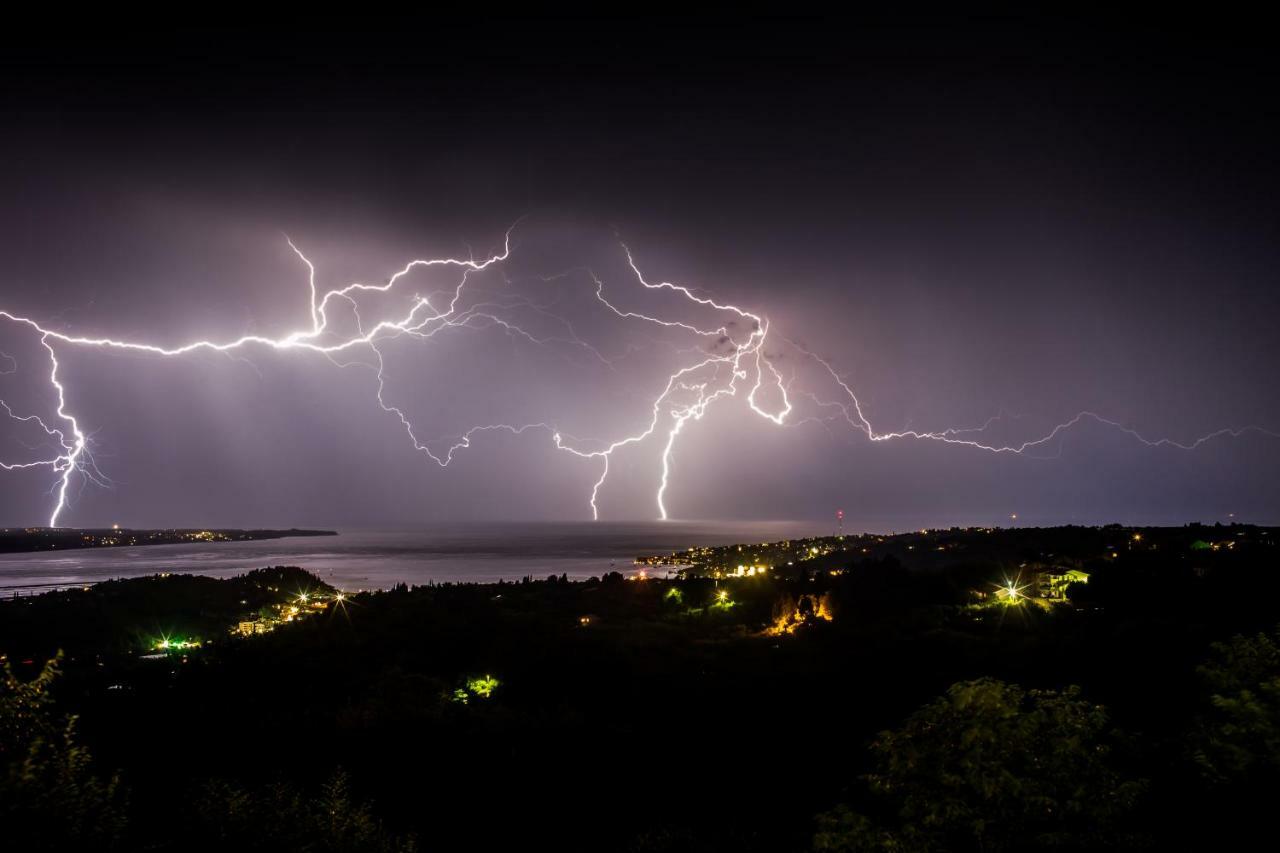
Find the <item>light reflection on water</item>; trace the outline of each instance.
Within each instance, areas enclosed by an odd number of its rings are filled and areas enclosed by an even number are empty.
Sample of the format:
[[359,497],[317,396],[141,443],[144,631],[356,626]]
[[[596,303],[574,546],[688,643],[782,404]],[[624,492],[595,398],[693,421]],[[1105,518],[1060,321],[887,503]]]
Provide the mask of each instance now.
[[[384,588],[400,583],[517,580],[528,575],[540,579],[552,574],[584,578],[614,570],[630,572],[635,556],[683,550],[695,546],[759,542],[835,533],[835,518],[823,521],[650,522],[438,524],[399,530],[340,530],[337,537],[301,537],[245,542],[181,544],[0,555],[0,594],[59,586],[76,586],[111,578],[143,576],[163,572],[229,576],[257,568],[280,565],[300,566],[345,590]],[[845,531],[882,533],[954,526],[1093,524],[1119,521],[1123,523],[1182,524],[1186,519],[1033,518],[1021,513],[1017,521],[987,514],[930,518],[893,516],[845,520]]]
[[540,579],[552,574],[584,578],[614,570],[631,572],[633,559],[640,554],[667,553],[697,545],[726,544],[832,533],[831,528],[803,522],[475,524],[428,526],[412,530],[343,530],[335,537],[302,537],[242,542],[178,544],[0,555],[0,593],[85,584],[112,578],[142,576],[164,572],[191,573],[224,577],[267,566],[298,565],[343,589],[385,588],[397,583],[422,584],[429,582],[517,580],[527,575]]

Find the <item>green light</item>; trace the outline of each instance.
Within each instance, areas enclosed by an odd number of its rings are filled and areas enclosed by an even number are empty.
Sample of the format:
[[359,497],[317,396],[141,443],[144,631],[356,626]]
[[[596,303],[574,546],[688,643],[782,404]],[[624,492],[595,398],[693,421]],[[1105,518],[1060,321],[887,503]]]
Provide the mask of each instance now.
[[157,650],[175,650],[197,648],[201,646],[201,641],[198,639],[187,640],[179,639],[171,639],[163,637],[155,642],[153,648]]
[[472,693],[483,698],[489,698],[493,692],[500,684],[499,680],[487,674],[481,678],[470,679],[467,683],[467,689]]
[[501,682],[493,676],[487,674],[482,677],[471,678],[466,681],[464,687],[455,689],[451,696],[452,701],[467,705],[472,697],[490,698]]

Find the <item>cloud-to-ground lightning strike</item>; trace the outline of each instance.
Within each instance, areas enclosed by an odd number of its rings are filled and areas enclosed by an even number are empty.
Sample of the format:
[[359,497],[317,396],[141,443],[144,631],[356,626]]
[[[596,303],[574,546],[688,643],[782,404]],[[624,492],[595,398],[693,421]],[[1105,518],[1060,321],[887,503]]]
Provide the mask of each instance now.
[[[48,382],[55,399],[56,428],[34,414],[18,414],[2,399],[0,404],[7,418],[39,428],[51,450],[41,459],[0,463],[5,471],[48,467],[56,476],[53,491],[57,497],[48,524],[55,528],[68,506],[70,485],[77,472],[90,483],[104,481],[93,462],[89,440],[67,402],[68,391],[59,373],[58,349],[64,346],[104,348],[172,358],[203,351],[229,354],[252,347],[316,353],[342,368],[357,363],[376,373],[375,399],[381,410],[399,419],[414,449],[444,468],[479,435],[498,431],[520,436],[528,432],[545,432],[558,450],[601,466],[588,499],[593,518],[599,518],[598,496],[609,475],[611,457],[619,450],[641,443],[666,429],[659,460],[660,474],[655,500],[660,519],[668,518],[666,502],[675,445],[689,423],[701,419],[716,400],[743,395],[749,409],[777,426],[839,418],[873,442],[903,439],[936,441],[996,453],[1023,454],[1042,447],[1084,420],[1114,428],[1148,446],[1192,450],[1213,439],[1253,432],[1279,437],[1277,433],[1255,426],[1221,429],[1185,443],[1167,439],[1149,439],[1121,423],[1089,411],[1080,412],[1039,437],[1015,444],[988,443],[980,437],[1000,416],[970,429],[878,431],[873,427],[853,389],[827,360],[785,337],[781,342],[821,367],[845,400],[826,401],[809,390],[796,392],[836,416],[809,415],[792,421],[794,376],[786,380],[765,348],[771,327],[765,316],[699,295],[679,284],[647,281],[625,244],[622,248],[634,280],[646,291],[667,291],[688,302],[691,308],[719,313],[727,320],[714,328],[619,307],[606,294],[606,282],[588,270],[597,303],[618,317],[688,333],[704,345],[679,352],[697,354],[694,360],[672,373],[652,402],[649,419],[633,433],[613,440],[585,440],[567,434],[553,423],[487,424],[471,427],[440,451],[418,437],[409,416],[389,399],[381,343],[400,337],[430,338],[444,329],[497,329],[532,344],[560,343],[581,349],[610,368],[611,361],[577,334],[570,323],[532,301],[519,297],[462,306],[462,295],[473,275],[503,265],[513,253],[508,230],[501,251],[483,260],[450,258],[412,260],[379,286],[355,283],[321,293],[316,286],[316,267],[290,239],[287,244],[308,269],[310,327],[279,337],[247,335],[227,341],[198,340],[174,348],[107,337],[70,335],[0,308],[0,319],[30,329],[49,358]],[[360,295],[390,292],[415,269],[432,267],[457,270],[460,276],[445,305],[437,309],[430,296],[414,296],[406,313],[367,326],[360,312]],[[517,308],[528,309],[563,323],[564,336],[538,336],[499,314]],[[337,303],[347,306],[355,333],[337,333],[329,313]],[[0,374],[13,374],[18,361],[0,352]],[[779,400],[774,408],[758,402],[758,396],[767,385]],[[372,356],[372,364],[358,359],[361,352]],[[340,361],[338,355],[354,354],[353,361]]]

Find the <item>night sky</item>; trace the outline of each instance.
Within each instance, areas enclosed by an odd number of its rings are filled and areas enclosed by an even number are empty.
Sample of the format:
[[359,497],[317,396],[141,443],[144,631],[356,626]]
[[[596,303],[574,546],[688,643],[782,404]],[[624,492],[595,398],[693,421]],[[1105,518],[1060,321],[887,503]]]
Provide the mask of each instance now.
[[[795,409],[781,427],[749,410],[743,388],[683,428],[672,453],[667,509],[677,519],[815,519],[844,508],[849,526],[907,523],[1097,522],[1280,521],[1280,437],[1253,431],[1208,441],[1193,451],[1146,446],[1121,430],[1086,420],[1021,457],[913,438],[873,443],[819,402],[850,401],[804,350],[831,362],[879,431],[989,427],[986,441],[1021,444],[1088,409],[1152,439],[1189,443],[1220,428],[1279,428],[1280,170],[1279,64],[1257,23],[1142,20],[745,21],[385,20],[379,30],[278,28],[254,34],[9,27],[0,39],[0,309],[60,332],[167,346],[310,329],[307,272],[285,235],[314,263],[321,292],[357,281],[380,285],[412,258],[490,256],[512,239],[509,261],[467,285],[544,344],[492,324],[385,342],[385,395],[438,451],[475,424],[549,424],[594,448],[640,430],[672,370],[724,344],[601,312],[590,269],[619,306],[689,323],[724,322],[671,292],[647,293],[627,267],[624,242],[647,280],[676,282],[769,319],[765,354],[788,383]],[[169,358],[54,342],[70,412],[80,420],[106,488],[74,474],[62,525],[397,525],[452,519],[585,520],[600,464],[556,450],[548,431],[480,435],[444,469],[416,451],[396,415],[379,408],[375,370],[262,347]],[[0,400],[58,426],[49,358],[32,328],[0,319]],[[615,455],[598,501],[601,519],[653,519],[667,420],[655,436]],[[59,475],[42,468],[0,472],[0,525],[47,524]],[[360,309],[363,317],[457,285],[456,273],[423,270]],[[0,416],[0,460],[13,464],[50,455],[38,425]]]

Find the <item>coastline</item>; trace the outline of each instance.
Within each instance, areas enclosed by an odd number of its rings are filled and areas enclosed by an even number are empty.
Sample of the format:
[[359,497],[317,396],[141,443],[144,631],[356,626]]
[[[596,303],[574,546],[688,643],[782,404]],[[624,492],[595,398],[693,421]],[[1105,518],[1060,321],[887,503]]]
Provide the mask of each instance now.
[[72,550],[92,548],[142,547],[155,545],[255,541],[297,537],[338,536],[337,531],[292,528],[288,529],[178,528],[150,529],[100,528],[31,528],[0,528],[0,554],[33,553],[57,550]]

